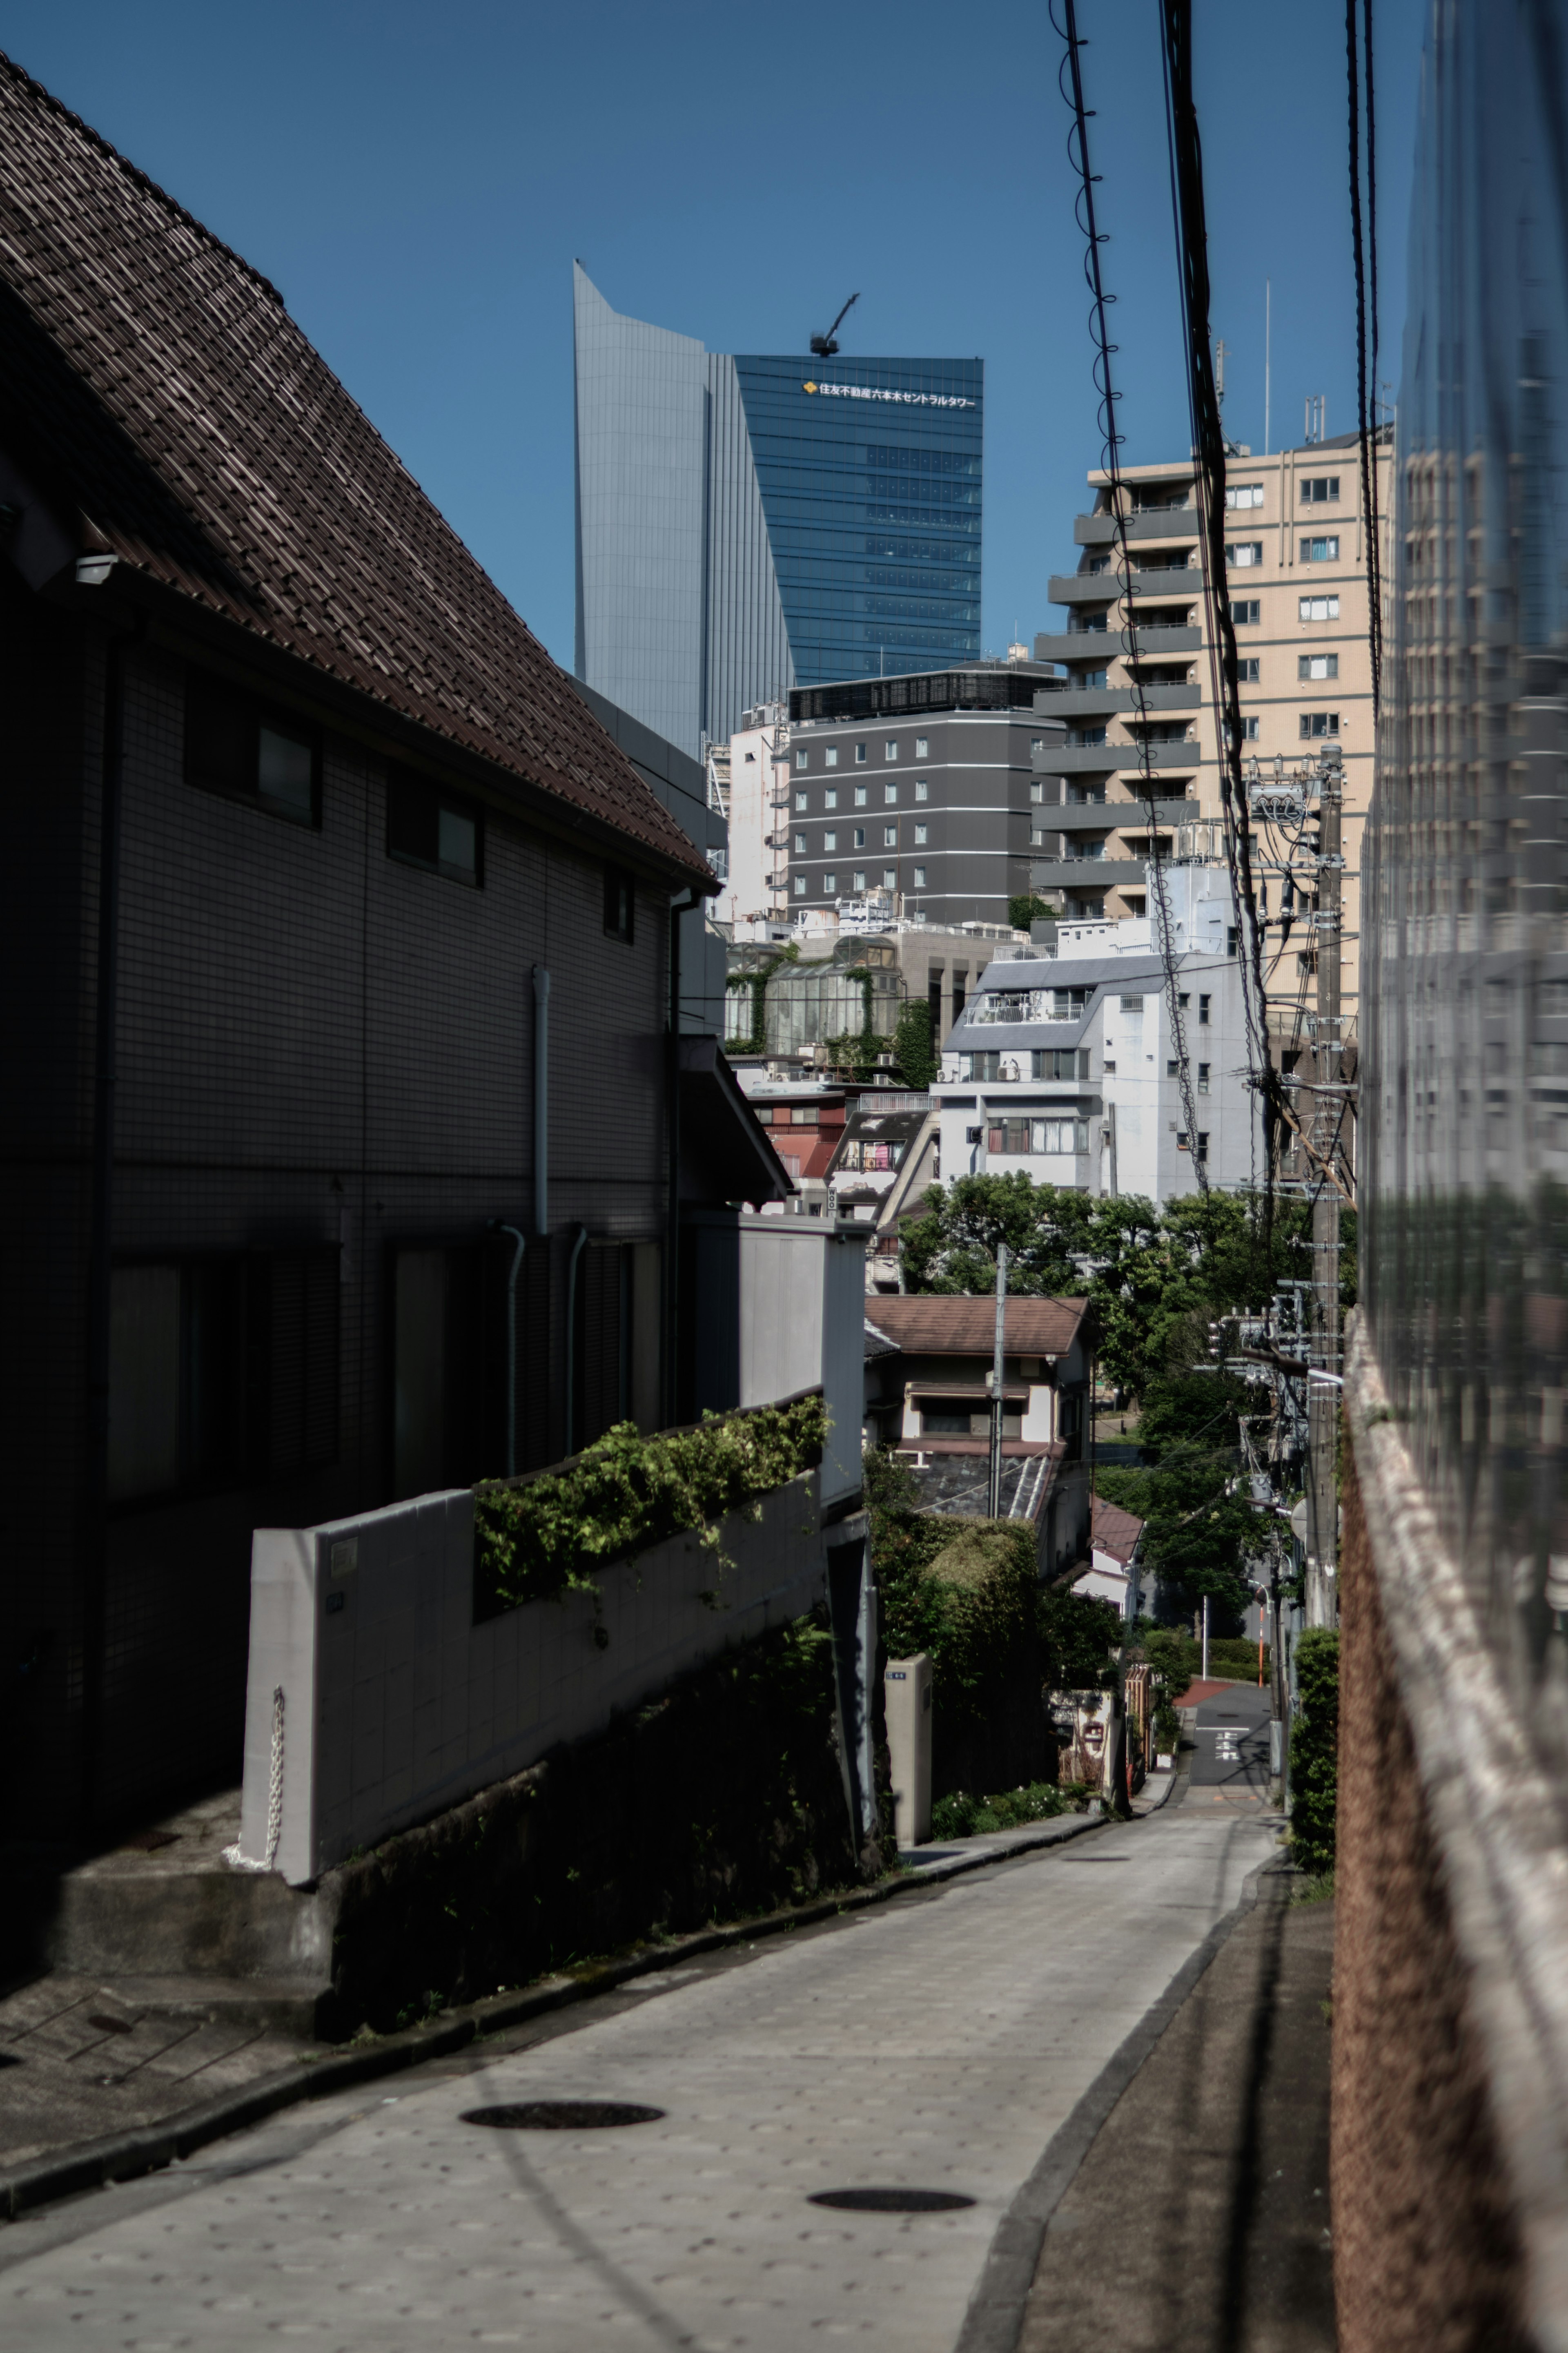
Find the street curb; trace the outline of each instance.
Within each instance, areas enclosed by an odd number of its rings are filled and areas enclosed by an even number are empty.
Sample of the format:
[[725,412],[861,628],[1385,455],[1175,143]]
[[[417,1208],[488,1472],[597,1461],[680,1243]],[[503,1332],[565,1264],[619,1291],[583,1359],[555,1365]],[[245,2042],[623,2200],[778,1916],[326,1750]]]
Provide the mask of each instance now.
[[961,2329],[953,2353],[1015,2353],[1049,2221],[1110,2113],[1218,1952],[1258,1902],[1262,1877],[1283,1868],[1272,1856],[1248,1873],[1237,1905],[1217,1921],[1122,2042],[1053,2136],[1000,2223]]
[[475,2040],[530,2021],[701,1955],[755,1941],[876,1905],[962,1875],[1040,1852],[1110,1823],[1109,1817],[1085,1815],[1057,1818],[1034,1836],[1005,1848],[993,1845],[894,1873],[872,1886],[847,1891],[754,1919],[694,1933],[578,1976],[559,1977],[518,1992],[488,1997],[442,2021],[291,2065],[237,2091],[222,2094],[159,2123],[135,2127],[33,2160],[0,2174],[0,2220],[12,2221],[55,2200],[159,2171],[217,2139],[259,2122],[287,2107],[356,2086],[462,2049]]

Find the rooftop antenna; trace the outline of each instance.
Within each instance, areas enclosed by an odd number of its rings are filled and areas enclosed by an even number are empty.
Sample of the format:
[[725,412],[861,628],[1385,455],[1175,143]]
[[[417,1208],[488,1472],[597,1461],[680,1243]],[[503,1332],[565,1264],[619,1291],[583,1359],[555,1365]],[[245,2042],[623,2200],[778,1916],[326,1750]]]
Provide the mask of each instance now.
[[813,334],[810,339],[810,349],[813,355],[824,358],[830,358],[837,353],[839,347],[837,338],[837,330],[849,310],[859,298],[858,290],[848,298],[826,334]]

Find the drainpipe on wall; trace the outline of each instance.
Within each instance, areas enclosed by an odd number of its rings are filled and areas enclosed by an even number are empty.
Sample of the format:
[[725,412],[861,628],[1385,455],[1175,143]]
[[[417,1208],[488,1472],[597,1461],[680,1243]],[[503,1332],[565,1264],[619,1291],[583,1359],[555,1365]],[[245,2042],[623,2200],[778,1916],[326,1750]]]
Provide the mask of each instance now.
[[680,946],[680,917],[701,903],[702,894],[693,888],[670,902],[668,956],[669,987],[667,1045],[667,1102],[668,1187],[665,1275],[664,1427],[673,1426],[678,1417],[679,1266],[679,1060],[681,960]]
[[548,1129],[549,1082],[548,1075],[550,972],[543,965],[535,965],[532,970],[534,1006],[533,1052],[533,1117],[534,1232],[539,1238],[548,1235],[548,1183],[549,1179]]
[[144,633],[140,620],[130,636],[110,635],[105,655],[92,1133],[87,1317],[87,1435],[80,1641],[82,1715],[78,1810],[84,1829],[94,1820],[99,1789],[103,1726],[108,1534],[108,1464],[110,1362],[113,1181],[116,1100],[119,918],[121,899],[126,647]]
[[517,1281],[525,1252],[525,1238],[518,1227],[498,1220],[490,1220],[491,1229],[514,1240],[515,1249],[508,1279],[507,1298],[507,1418],[505,1454],[507,1478],[514,1477],[516,1472],[516,1302]]
[[588,1239],[586,1227],[579,1223],[575,1228],[568,1263],[566,1291],[565,1407],[565,1457],[570,1458],[576,1451],[575,1371],[575,1320],[579,1261]]

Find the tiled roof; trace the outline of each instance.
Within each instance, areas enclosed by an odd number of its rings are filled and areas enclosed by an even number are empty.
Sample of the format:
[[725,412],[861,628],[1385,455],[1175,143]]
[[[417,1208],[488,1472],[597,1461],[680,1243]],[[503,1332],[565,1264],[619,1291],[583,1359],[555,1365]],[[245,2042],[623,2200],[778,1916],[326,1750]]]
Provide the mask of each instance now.
[[[995,1305],[992,1298],[964,1298],[943,1294],[888,1295],[878,1300],[877,1324],[908,1355],[950,1354],[990,1357],[994,1348]],[[1072,1345],[1088,1305],[1084,1299],[1009,1298],[1005,1305],[1005,1352],[1014,1355],[1064,1355]]]
[[633,839],[698,881],[709,873],[700,855],[289,317],[276,290],[6,58],[0,56],[0,439],[79,546],[110,550],[130,568]]
[[1131,1514],[1097,1496],[1093,1501],[1092,1540],[1094,1549],[1106,1554],[1123,1566],[1131,1562],[1142,1532],[1143,1522]]

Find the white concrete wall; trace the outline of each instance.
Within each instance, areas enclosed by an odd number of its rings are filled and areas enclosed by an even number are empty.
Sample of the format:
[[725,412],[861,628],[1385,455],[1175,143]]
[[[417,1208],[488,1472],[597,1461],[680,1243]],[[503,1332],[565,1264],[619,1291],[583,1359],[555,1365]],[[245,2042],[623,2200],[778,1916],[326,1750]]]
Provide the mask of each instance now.
[[[355,1852],[534,1763],[557,1743],[603,1731],[615,1713],[651,1697],[685,1671],[812,1608],[827,1589],[816,1472],[763,1497],[758,1521],[737,1514],[721,1524],[722,1546],[737,1565],[725,1569],[692,1531],[603,1573],[600,1606],[587,1594],[530,1604],[475,1624],[473,1498],[469,1490],[432,1494],[353,1519],[308,1529],[258,1529],[254,1537],[241,1853],[300,1884]],[[275,1760],[280,1770],[280,1832],[272,1853],[268,1823]],[[282,1691],[281,1743],[274,1742],[276,1692]]]

